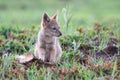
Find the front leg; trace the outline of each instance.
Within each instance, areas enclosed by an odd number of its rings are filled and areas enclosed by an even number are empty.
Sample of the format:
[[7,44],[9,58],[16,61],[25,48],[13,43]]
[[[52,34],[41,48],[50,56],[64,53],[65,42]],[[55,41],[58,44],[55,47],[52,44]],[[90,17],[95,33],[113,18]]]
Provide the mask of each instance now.
[[56,52],[53,48],[50,52],[50,63],[55,63],[56,61]]
[[37,47],[36,49],[35,47],[35,53],[34,54],[36,58],[42,60],[44,63],[45,59],[45,52],[46,54],[45,49]]

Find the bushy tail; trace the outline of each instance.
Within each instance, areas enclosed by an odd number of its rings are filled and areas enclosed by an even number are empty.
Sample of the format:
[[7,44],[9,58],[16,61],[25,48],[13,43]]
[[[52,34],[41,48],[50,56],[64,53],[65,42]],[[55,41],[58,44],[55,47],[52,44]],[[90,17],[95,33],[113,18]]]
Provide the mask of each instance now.
[[25,63],[30,61],[34,58],[33,54],[29,53],[28,53],[24,55],[18,55],[15,57],[16,61],[17,59],[19,63]]

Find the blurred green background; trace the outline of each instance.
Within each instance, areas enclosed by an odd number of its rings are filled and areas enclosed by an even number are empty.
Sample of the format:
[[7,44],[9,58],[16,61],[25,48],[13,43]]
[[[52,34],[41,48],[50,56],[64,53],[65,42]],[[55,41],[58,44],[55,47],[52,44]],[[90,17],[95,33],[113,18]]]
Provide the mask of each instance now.
[[120,18],[120,9],[119,11],[120,5],[120,0],[0,0],[0,25],[39,25],[41,20],[41,17],[44,12],[47,12],[51,17],[57,10],[59,13],[59,20],[62,25],[64,25],[64,21],[63,12],[62,13],[63,8],[66,8],[72,16],[72,20],[71,20],[74,24],[72,25],[77,26],[78,26],[85,23],[86,24],[88,24],[95,21],[104,21],[108,20],[112,21]]
[[[0,80],[59,80],[63,80],[65,77],[65,80],[98,80],[98,78],[104,79],[104,77],[108,80],[107,76],[108,77],[112,79],[116,77],[116,80],[119,80],[117,77],[120,77],[120,71],[116,68],[120,66],[119,65],[117,61],[116,61],[116,56],[113,56],[114,61],[113,59],[107,64],[103,61],[102,60],[102,56],[107,55],[105,56],[111,56],[112,53],[109,53],[110,51],[115,53],[120,53],[120,51],[118,51],[118,46],[120,46],[120,0],[0,0],[0,71]],[[34,53],[34,47],[42,18],[43,13],[46,12],[50,15],[48,16],[53,16],[58,10],[59,16],[59,22],[61,26],[61,31],[63,35],[59,38],[63,52],[62,58],[60,62],[54,66],[49,68],[41,64],[39,65],[33,62],[33,64],[28,65],[24,67],[23,67],[14,60],[15,56],[19,54]],[[86,56],[86,54],[92,54],[97,53],[95,54],[100,53],[100,57],[100,59],[95,59],[89,56]],[[115,46],[110,47],[111,51],[109,50],[109,46],[111,46],[111,44]],[[109,55],[103,53],[107,53],[111,54]],[[4,57],[1,57],[2,54],[6,54],[2,56]],[[62,76],[64,78],[61,78],[61,74]],[[104,50],[108,50],[108,51],[104,51]],[[85,56],[83,55],[85,52]],[[64,74],[62,73],[60,72],[64,72]],[[116,62],[114,63],[112,61]],[[39,68],[36,67],[38,66]]]

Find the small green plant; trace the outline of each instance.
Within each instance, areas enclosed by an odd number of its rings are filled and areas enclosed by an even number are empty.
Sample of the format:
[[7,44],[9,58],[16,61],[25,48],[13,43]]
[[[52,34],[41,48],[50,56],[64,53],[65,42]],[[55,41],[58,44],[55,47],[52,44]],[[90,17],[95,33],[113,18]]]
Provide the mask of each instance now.
[[73,41],[74,51],[73,51],[75,55],[77,53],[80,46],[80,42],[81,41],[77,42],[75,40]]
[[66,30],[68,30],[69,24],[72,18],[72,14],[70,12],[67,8],[63,8],[62,12],[63,10],[63,13],[66,26]]

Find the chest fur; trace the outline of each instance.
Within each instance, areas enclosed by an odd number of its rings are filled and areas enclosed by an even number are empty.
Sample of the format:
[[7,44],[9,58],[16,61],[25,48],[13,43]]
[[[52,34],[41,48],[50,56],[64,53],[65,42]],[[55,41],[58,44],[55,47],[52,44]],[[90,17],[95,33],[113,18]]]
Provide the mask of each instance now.
[[45,49],[45,50],[48,54],[49,52],[50,51],[55,49],[56,41],[55,39],[51,40],[50,39],[46,39],[41,41],[41,46],[40,44],[41,48]]

